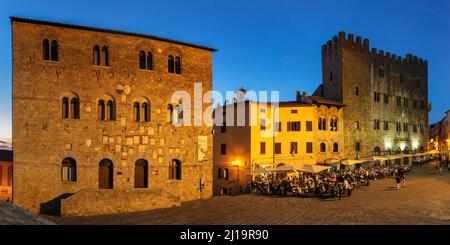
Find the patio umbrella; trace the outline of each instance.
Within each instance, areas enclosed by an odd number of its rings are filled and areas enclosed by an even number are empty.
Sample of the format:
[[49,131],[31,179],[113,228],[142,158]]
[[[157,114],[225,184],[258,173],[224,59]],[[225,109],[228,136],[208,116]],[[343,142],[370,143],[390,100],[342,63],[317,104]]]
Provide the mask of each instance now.
[[284,166],[279,166],[279,167],[267,170],[267,171],[272,172],[296,172],[296,169],[290,166],[282,165]]
[[258,169],[255,169],[247,173],[249,175],[255,175],[266,174],[268,172],[266,168],[262,168]]
[[327,166],[313,165],[305,165],[297,169],[297,171],[301,172],[310,173],[315,173],[313,174],[319,173],[323,171],[329,170],[331,168]]
[[437,150],[432,150],[427,153],[429,154],[438,154],[441,152]]

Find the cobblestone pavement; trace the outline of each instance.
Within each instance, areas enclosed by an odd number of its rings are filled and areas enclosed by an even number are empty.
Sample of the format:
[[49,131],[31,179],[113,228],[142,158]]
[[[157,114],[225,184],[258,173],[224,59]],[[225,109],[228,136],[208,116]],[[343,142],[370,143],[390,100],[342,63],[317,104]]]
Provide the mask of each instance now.
[[400,190],[395,189],[395,181],[391,179],[372,181],[370,187],[365,187],[355,190],[351,197],[346,197],[339,201],[334,199],[324,200],[312,198],[277,197],[250,195],[217,197],[207,200],[196,201],[185,203],[180,207],[127,214],[90,217],[80,217],[50,218],[58,224],[196,224],[212,225],[217,224],[243,224],[247,225],[266,224],[280,225],[321,224],[450,224],[450,174],[447,170],[441,176],[436,176],[431,165],[423,167],[417,167],[408,178],[407,187]]

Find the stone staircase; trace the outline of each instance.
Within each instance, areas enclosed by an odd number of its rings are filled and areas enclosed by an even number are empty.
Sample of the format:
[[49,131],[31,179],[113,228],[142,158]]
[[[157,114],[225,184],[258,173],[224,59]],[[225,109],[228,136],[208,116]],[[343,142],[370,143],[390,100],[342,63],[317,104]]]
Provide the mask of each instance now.
[[181,205],[180,197],[161,189],[149,189],[117,190],[89,189],[84,189],[66,198],[61,200],[61,216],[85,216],[102,215],[122,213],[145,211],[156,209],[172,207]]

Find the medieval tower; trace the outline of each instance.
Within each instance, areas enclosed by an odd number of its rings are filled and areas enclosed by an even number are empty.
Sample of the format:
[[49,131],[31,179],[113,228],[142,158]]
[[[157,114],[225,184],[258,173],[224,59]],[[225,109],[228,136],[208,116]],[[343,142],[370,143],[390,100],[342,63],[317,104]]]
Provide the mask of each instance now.
[[428,101],[428,66],[427,61],[409,54],[404,58],[373,48],[370,51],[369,40],[341,32],[322,46],[323,84],[315,93],[345,104],[344,113],[345,151],[348,158],[359,158],[374,155],[426,150],[428,135],[428,112],[430,108]]

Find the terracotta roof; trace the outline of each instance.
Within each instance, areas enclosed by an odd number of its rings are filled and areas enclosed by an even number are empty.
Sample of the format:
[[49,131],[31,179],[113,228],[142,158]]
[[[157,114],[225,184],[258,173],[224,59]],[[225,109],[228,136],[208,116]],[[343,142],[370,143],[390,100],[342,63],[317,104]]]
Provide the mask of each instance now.
[[114,34],[132,36],[146,38],[166,42],[187,46],[200,49],[207,50],[212,52],[217,51],[217,49],[199,45],[189,43],[160,37],[151,35],[131,32],[121,31],[109,29],[100,28],[62,23],[31,19],[15,17],[10,17],[11,22],[20,22],[27,23],[44,25],[60,27],[74,29],[90,31],[107,33]]

